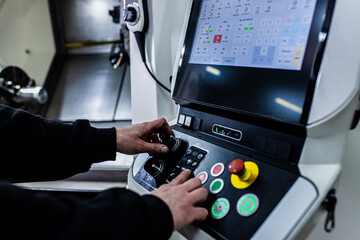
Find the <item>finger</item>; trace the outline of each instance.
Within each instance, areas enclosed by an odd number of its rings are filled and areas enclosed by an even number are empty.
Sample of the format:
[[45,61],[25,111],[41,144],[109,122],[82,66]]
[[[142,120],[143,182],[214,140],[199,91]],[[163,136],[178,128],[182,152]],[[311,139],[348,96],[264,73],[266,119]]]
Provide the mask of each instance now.
[[208,196],[208,191],[204,188],[200,187],[202,188],[198,188],[189,193],[189,196],[193,203],[196,204],[205,202]]
[[183,171],[174,179],[169,183],[172,185],[178,185],[183,183],[188,179],[191,174],[191,171],[189,170],[185,170]]
[[166,145],[158,143],[151,143],[143,141],[141,143],[141,148],[140,146],[139,152],[145,152],[151,154],[165,154],[169,152],[169,148]]
[[183,188],[188,192],[190,192],[196,189],[201,187],[202,185],[202,183],[200,179],[198,178],[193,178],[187,181],[183,184]]
[[149,123],[150,125],[151,131],[153,131],[155,133],[159,133],[161,138],[167,135],[173,135],[174,137],[174,133],[170,127],[167,122],[163,117],[162,119],[158,119]]
[[207,218],[208,214],[208,210],[204,208],[200,207],[195,207],[192,212],[193,213],[193,217],[194,221],[198,222],[203,221]]
[[151,142],[154,143],[160,143],[160,140],[158,134],[152,134],[151,137]]

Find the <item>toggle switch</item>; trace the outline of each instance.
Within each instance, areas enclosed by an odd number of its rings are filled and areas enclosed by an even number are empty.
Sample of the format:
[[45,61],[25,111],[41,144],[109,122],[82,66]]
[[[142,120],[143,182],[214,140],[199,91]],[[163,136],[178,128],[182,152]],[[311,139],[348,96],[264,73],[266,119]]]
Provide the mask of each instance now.
[[247,188],[253,184],[253,183],[257,178],[259,174],[259,169],[257,165],[253,162],[249,161],[245,162],[241,159],[234,159],[230,164],[228,168],[228,169],[231,174],[231,182],[234,187],[239,189],[243,189]]

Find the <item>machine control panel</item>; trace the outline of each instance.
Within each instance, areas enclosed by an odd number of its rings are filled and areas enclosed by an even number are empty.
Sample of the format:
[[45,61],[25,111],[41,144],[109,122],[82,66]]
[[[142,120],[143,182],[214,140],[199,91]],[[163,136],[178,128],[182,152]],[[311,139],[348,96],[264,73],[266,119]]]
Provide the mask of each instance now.
[[[275,167],[253,158],[217,145],[212,144],[175,130],[176,137],[171,137],[170,142],[175,141],[181,142],[176,152],[172,152],[164,156],[147,156],[143,163],[133,174],[135,182],[147,190],[152,191],[175,178],[182,170],[189,169],[193,172],[192,176],[201,179],[203,185],[209,192],[208,200],[203,205],[209,210],[209,215],[205,222],[197,226],[216,239],[250,239],[265,221],[299,177],[297,174]],[[233,228],[234,223],[242,227]]]

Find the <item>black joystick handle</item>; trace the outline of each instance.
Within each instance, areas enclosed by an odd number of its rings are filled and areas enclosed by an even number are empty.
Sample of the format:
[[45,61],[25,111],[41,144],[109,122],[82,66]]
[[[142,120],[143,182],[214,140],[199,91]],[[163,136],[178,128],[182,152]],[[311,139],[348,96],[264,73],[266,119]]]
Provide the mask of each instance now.
[[183,140],[182,140],[171,135],[169,135],[162,138],[162,143],[166,145],[169,149],[169,152],[172,153],[177,153],[181,148],[184,144]]

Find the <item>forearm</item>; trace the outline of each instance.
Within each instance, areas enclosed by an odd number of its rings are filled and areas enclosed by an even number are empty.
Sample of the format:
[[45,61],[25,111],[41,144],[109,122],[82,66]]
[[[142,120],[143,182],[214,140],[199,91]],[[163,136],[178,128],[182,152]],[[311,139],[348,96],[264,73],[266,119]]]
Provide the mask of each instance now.
[[96,198],[83,201],[74,197],[64,196],[55,197],[42,193],[38,193],[21,189],[7,184],[0,184],[0,211],[2,215],[1,219],[0,230],[4,236],[10,236],[14,239],[23,237],[25,233],[28,238],[33,237],[40,239],[145,239],[168,239],[173,231],[173,226],[171,214],[167,206],[159,199],[153,196],[140,196],[126,189],[111,189],[101,193]]
[[90,167],[92,163],[107,160],[114,160],[116,155],[116,136],[115,129],[105,129],[101,130],[90,127],[89,122],[84,120],[69,124],[47,120],[20,110],[16,110],[0,105],[0,147],[1,153],[0,164],[0,179],[6,179],[12,181],[25,181],[48,180],[59,179],[68,177],[77,173],[87,171]]

